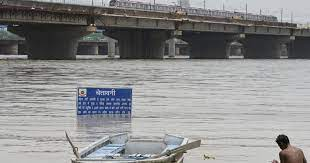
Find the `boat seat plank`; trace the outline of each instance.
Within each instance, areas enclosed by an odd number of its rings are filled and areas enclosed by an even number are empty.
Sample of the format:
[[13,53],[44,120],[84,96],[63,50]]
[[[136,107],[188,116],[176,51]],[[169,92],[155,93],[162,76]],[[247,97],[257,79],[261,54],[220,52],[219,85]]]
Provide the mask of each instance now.
[[177,145],[171,144],[172,145],[167,145],[165,149],[164,149],[162,153],[166,152],[167,150],[171,150],[176,148],[180,146],[181,145]]
[[113,155],[118,153],[122,151],[125,147],[125,144],[109,144],[107,145],[102,147],[90,154],[85,158],[101,158],[107,156],[113,156]]

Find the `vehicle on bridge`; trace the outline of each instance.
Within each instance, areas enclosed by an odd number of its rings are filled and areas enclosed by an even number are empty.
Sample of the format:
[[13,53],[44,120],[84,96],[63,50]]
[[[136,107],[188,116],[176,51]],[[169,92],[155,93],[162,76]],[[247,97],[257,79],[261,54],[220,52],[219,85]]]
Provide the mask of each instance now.
[[139,2],[135,1],[119,0],[111,0],[109,4],[110,7],[125,8],[141,10],[150,10],[162,12],[173,13],[185,13],[186,15],[201,16],[207,16],[211,17],[224,18],[242,20],[262,21],[271,22],[278,22],[277,17],[270,15],[263,15],[259,14],[259,15],[255,14],[240,12],[236,12],[220,10],[214,10],[198,8],[194,8],[192,7],[186,8],[176,5],[155,4]]

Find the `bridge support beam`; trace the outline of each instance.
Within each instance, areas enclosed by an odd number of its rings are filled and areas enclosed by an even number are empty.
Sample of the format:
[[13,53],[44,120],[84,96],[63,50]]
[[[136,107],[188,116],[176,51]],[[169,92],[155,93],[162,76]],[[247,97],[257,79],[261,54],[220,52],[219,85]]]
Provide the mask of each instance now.
[[168,38],[169,34],[165,31],[160,30],[121,30],[117,31],[112,31],[115,33],[106,33],[104,34],[113,37],[111,38],[115,38],[118,40],[119,50],[119,54],[121,59],[163,59],[164,57],[164,50],[165,42]]
[[246,36],[246,37],[243,41],[245,50],[244,57],[244,58],[251,59],[279,59],[281,56],[281,43],[285,42],[285,40],[280,38],[276,36]]
[[310,40],[309,38],[305,38],[295,37],[297,38],[293,41],[287,44],[288,48],[288,58],[297,59],[310,59]]
[[88,34],[92,32],[95,32],[96,28],[94,27],[85,27],[83,26],[79,27],[73,26],[51,25],[26,25],[24,26],[10,27],[9,30],[14,33],[26,38],[28,48],[30,55],[29,53],[28,59],[53,60],[72,60],[76,59],[76,55],[78,43],[79,38]]
[[228,59],[229,57],[228,52],[227,54],[228,43],[231,37],[227,35],[216,33],[218,34],[212,33],[187,33],[189,34],[185,34],[182,36],[182,40],[184,40],[189,43],[190,49],[191,49],[190,56],[191,59]]

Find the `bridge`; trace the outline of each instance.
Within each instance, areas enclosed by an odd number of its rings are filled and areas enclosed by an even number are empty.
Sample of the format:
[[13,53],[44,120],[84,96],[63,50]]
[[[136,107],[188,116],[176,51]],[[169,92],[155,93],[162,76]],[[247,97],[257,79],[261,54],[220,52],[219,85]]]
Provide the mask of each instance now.
[[280,48],[282,44],[286,44],[289,50],[289,58],[310,58],[310,46],[307,46],[310,41],[310,30],[297,28],[295,24],[276,22],[269,22],[229,19],[160,12],[98,6],[88,6],[58,3],[54,3],[20,0],[0,0],[0,24],[5,24],[9,25],[9,31],[26,38],[29,50],[29,59],[76,59],[77,40],[81,37],[93,32],[98,28],[104,30],[104,34],[118,40],[120,57],[127,59],[159,59],[163,58],[164,52],[164,42],[170,38],[177,37],[189,43],[191,49],[190,58],[197,59],[224,59],[229,57],[227,52],[228,46],[232,41],[237,41],[243,44],[245,51],[244,58],[280,58]]
[[10,54],[17,55],[19,50],[18,48],[22,46],[18,46],[24,43],[24,39],[17,36],[11,33],[9,33],[4,30],[0,29],[0,54]]

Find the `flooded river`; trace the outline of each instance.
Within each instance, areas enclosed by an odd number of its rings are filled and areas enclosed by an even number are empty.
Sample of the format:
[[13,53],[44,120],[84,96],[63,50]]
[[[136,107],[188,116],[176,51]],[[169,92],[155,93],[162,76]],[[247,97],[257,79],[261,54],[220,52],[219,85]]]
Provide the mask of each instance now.
[[[77,146],[82,147],[106,135],[122,132],[126,132],[135,137],[149,138],[162,136],[166,133],[176,134],[188,137],[192,140],[202,139],[202,147],[188,152],[184,163],[266,163],[278,158],[279,149],[274,141],[277,135],[283,133],[289,136],[292,144],[303,149],[307,158],[310,159],[310,60],[245,60],[241,59],[219,60],[200,60],[178,59],[154,60],[119,60],[97,59],[96,60],[52,61],[8,60],[0,60],[0,155],[2,163],[68,163],[73,154],[69,145],[65,138],[64,133],[65,129],[71,134],[73,141]],[[93,118],[76,116],[76,90],[78,86],[101,87],[129,87],[133,89],[133,113],[132,118]],[[215,160],[203,160],[204,154],[215,156]]]

